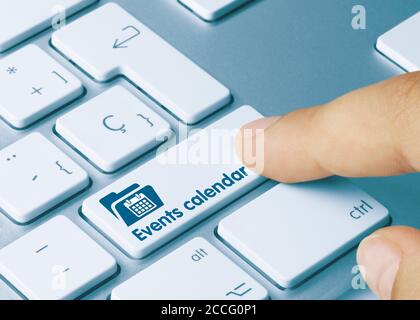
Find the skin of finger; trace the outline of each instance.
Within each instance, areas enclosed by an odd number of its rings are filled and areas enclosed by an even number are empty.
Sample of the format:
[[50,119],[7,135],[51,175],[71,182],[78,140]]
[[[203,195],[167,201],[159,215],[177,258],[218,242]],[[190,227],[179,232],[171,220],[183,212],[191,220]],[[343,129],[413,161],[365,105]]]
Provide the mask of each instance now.
[[351,177],[397,175],[420,170],[420,81],[420,72],[402,76],[352,92],[328,104],[296,111],[283,117],[264,131],[264,162],[262,174],[270,178],[284,182],[297,182],[317,179],[336,174]]
[[359,246],[357,257],[358,264],[361,266],[362,273],[370,288],[376,295],[382,299],[387,300],[391,299],[393,287],[397,273],[398,273],[401,260],[402,252],[398,245],[387,239],[376,234],[374,234],[363,240]]
[[[398,226],[393,226],[376,231],[375,234],[389,241],[390,245],[398,248],[402,255],[401,261],[393,287],[391,297],[393,299],[420,299],[420,230],[414,228]],[[379,293],[377,280],[381,275],[375,274],[375,270],[367,270],[367,281],[370,287],[374,292]],[[362,253],[358,252],[358,257]]]

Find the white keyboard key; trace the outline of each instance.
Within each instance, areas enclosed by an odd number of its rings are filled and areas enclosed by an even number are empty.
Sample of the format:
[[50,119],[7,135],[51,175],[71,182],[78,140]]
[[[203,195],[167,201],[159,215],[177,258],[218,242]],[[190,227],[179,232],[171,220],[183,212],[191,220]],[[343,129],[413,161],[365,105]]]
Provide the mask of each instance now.
[[264,300],[268,298],[268,291],[231,261],[207,241],[201,238],[195,238],[149,267],[112,290],[111,299],[116,300]]
[[66,56],[99,81],[106,81],[123,74],[181,120],[187,123],[195,123],[199,121],[229,103],[231,99],[230,91],[190,60],[120,7],[112,2],[105,5],[54,33],[52,37],[52,44]]
[[41,31],[50,27],[56,24],[59,28],[59,22],[78,11],[98,0],[45,0],[39,1],[17,0],[1,0],[0,5],[0,53],[27,39]]
[[418,35],[420,31],[420,12],[419,12],[378,38],[377,43],[377,49],[386,56],[407,71],[411,72],[420,71],[420,44],[418,40]]
[[203,19],[207,21],[214,21],[229,13],[243,5],[252,0],[179,0],[180,2]]
[[159,144],[172,135],[172,131],[168,123],[127,90],[117,85],[57,120],[56,129],[60,135],[99,168],[107,173],[115,171]]
[[76,164],[66,155],[39,133],[32,133],[0,151],[0,206],[7,215],[19,223],[26,223],[34,219],[87,187],[90,181],[86,172]]
[[131,257],[143,258],[175,237],[263,182],[265,178],[258,176],[243,166],[235,155],[234,138],[239,129],[243,124],[261,117],[259,113],[250,107],[242,107],[234,112],[165,152],[89,198],[83,203],[82,211],[86,218]]
[[0,60],[0,87],[8,89],[2,91],[0,95],[0,116],[6,120],[13,127],[21,129],[26,127],[38,120],[82,95],[84,90],[81,82],[45,52],[35,45],[29,45],[21,49]]
[[0,250],[0,273],[17,289],[27,298],[33,300],[52,300],[77,298],[84,293],[113,275],[117,270],[116,260],[82,231],[72,222],[64,216],[59,216],[50,220],[19,239]]
[[334,178],[327,180],[298,185],[290,185],[280,184],[226,218],[221,221],[218,228],[218,234],[232,247],[273,281],[283,288],[294,287],[356,245],[366,236],[378,228],[387,225],[390,219],[387,209],[371,197],[345,180]]

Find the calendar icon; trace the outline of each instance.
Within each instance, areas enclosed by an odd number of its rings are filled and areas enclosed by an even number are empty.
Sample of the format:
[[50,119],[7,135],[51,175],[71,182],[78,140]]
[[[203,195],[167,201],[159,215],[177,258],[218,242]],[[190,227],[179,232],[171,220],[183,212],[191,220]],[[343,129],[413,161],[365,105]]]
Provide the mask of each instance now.
[[124,206],[139,218],[146,215],[154,209],[156,208],[156,204],[152,202],[149,198],[142,193],[137,193],[129,199],[125,200]]
[[144,218],[156,210],[163,206],[163,203],[153,187],[149,186],[142,187],[138,184],[134,184],[119,193],[114,192],[101,199],[100,203],[118,219],[124,221],[128,227]]

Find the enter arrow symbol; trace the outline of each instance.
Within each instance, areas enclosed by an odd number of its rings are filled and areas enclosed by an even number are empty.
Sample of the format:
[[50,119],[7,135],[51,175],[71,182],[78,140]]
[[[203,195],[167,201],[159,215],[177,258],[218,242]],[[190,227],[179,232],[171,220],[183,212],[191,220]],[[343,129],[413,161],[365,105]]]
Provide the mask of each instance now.
[[125,39],[121,41],[117,38],[114,43],[113,48],[114,49],[118,49],[127,48],[128,46],[124,45],[133,39],[139,36],[141,33],[137,28],[131,25],[128,26],[122,29],[122,31],[126,31],[126,30],[130,29],[134,31],[134,34],[128,38]]
[[119,39],[116,39],[113,46],[113,49],[117,49],[126,48],[128,47],[126,46],[121,45],[124,43],[119,43]]

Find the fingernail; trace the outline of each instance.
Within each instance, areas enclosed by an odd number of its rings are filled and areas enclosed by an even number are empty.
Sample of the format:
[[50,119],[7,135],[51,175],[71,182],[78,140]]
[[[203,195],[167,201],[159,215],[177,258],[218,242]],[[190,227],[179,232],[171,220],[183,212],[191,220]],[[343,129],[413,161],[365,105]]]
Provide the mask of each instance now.
[[393,242],[377,234],[373,234],[362,241],[358,250],[358,262],[364,269],[365,276],[371,289],[383,299],[388,300],[392,298],[392,291],[398,272],[402,257],[401,249]]

